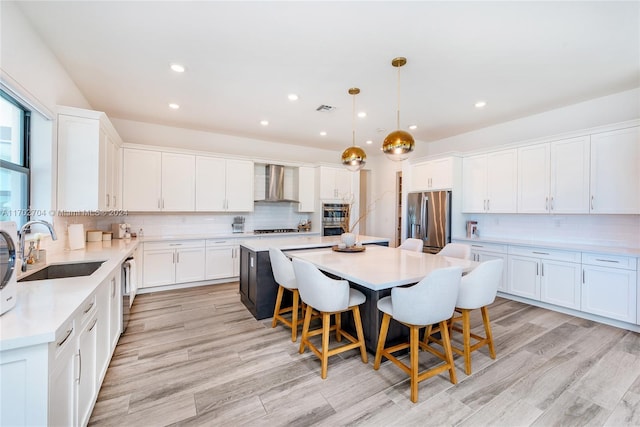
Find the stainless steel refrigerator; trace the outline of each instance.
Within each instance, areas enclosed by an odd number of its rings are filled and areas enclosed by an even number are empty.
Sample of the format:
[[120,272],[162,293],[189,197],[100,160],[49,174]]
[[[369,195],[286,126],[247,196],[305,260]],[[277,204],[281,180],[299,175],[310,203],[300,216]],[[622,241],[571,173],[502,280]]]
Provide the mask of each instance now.
[[433,191],[431,192],[410,192],[407,196],[407,205],[406,209],[407,217],[407,237],[422,239],[424,244],[424,252],[435,253],[442,249],[446,244],[450,242],[451,228],[451,191]]

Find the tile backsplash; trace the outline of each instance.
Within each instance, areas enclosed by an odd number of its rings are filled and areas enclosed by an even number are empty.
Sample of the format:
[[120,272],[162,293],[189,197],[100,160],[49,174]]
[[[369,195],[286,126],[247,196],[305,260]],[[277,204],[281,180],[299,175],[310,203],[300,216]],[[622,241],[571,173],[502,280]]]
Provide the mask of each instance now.
[[640,248],[640,215],[567,215],[481,214],[477,215],[465,214],[465,220],[474,220],[478,222],[479,237],[494,239],[506,238],[510,239],[557,242],[631,248]]

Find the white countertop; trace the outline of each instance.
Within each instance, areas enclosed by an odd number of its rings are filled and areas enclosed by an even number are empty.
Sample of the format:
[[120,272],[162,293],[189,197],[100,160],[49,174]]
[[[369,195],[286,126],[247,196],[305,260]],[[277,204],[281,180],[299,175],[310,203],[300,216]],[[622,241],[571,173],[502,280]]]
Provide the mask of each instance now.
[[[268,251],[271,246],[282,250],[306,249],[324,247],[331,247],[340,243],[340,236],[321,236],[317,235],[313,236],[309,235],[308,236],[284,237],[279,237],[267,239],[245,239],[242,243],[243,246],[250,250],[255,252]],[[357,235],[357,241],[363,244],[384,243],[388,243],[390,239],[378,237],[362,235]]]
[[[621,255],[635,257],[640,257],[640,248],[629,248],[609,246],[593,245],[574,243],[528,240],[493,238],[468,238],[452,237],[452,240],[468,242],[469,244],[478,243],[505,244],[509,245],[530,246],[584,252],[588,252]],[[640,245],[640,236],[638,236],[639,243]]]
[[[15,307],[0,317],[0,351],[55,341],[56,332],[109,275],[114,269],[119,268],[123,260],[130,255],[138,244],[136,239],[123,239],[104,242],[87,243],[84,250],[65,251],[54,253],[47,253],[47,265],[74,262],[97,261],[105,261],[103,265],[90,276],[22,282],[17,284],[17,302]],[[18,278],[27,274],[19,272]],[[44,266],[30,271],[36,271]]]
[[319,236],[321,232],[302,232],[280,233],[268,233],[256,234],[253,232],[245,232],[243,233],[208,233],[198,234],[154,235],[145,235],[141,238],[138,238],[138,241],[143,242],[169,241],[182,240],[192,240],[237,239],[253,239],[274,238],[312,236]]
[[351,253],[337,252],[330,249],[320,249],[293,251],[287,253],[289,256],[306,260],[317,266],[319,269],[373,290],[380,290],[402,285],[417,283],[434,270],[452,266],[461,266],[464,272],[471,271],[478,263],[473,261],[399,249],[375,245],[369,245],[364,252]]

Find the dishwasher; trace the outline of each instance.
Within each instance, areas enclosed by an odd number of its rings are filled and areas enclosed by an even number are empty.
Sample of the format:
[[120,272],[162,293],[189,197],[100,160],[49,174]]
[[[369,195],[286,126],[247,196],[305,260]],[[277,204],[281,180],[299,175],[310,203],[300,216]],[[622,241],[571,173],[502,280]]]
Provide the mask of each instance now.
[[122,334],[126,331],[130,315],[130,310],[137,292],[137,274],[136,265],[134,257],[128,257],[122,265],[122,311],[123,320],[122,323]]

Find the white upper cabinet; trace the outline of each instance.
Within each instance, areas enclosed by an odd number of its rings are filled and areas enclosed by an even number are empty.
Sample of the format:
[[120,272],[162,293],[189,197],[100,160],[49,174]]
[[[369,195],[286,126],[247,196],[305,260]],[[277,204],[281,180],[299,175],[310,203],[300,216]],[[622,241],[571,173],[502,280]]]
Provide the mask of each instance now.
[[253,211],[254,193],[254,164],[250,161],[226,159],[202,156],[197,156],[195,169],[196,177],[196,198],[195,207],[196,211],[219,211],[242,212]]
[[123,154],[123,209],[134,211],[161,211],[162,160],[162,153],[155,151],[132,149],[125,148]]
[[453,158],[449,157],[415,164],[410,166],[411,170],[411,178],[409,191],[427,191],[452,188],[453,184]]
[[195,155],[168,153],[162,153],[161,206],[161,211],[195,211]]
[[352,184],[352,180],[354,172],[352,172],[343,168],[338,168],[323,166],[318,167],[319,173],[320,200],[338,200],[342,202],[348,202],[353,199],[354,195]]
[[119,158],[121,141],[105,114],[100,112],[60,106],[57,121],[58,146],[57,151],[57,208],[63,210],[78,211],[111,210],[120,208]]
[[315,178],[314,169],[310,167],[299,167],[297,170],[297,180],[293,183],[297,183],[297,188],[295,192],[297,195],[297,200],[299,201],[298,212],[315,212]]
[[589,187],[589,136],[522,147],[518,149],[518,213],[588,213]]
[[640,214],[640,127],[624,129],[591,135],[591,166],[590,187],[591,191],[590,206],[590,213],[607,214]]
[[517,149],[509,149],[475,156],[465,157],[463,161],[463,211],[473,213],[515,213],[517,205]]

